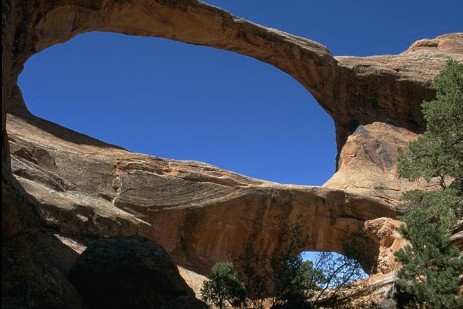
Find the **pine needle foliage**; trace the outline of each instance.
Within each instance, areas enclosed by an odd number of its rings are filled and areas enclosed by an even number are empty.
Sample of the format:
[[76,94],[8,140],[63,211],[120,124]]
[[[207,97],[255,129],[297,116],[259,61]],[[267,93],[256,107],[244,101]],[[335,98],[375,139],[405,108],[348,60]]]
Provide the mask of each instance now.
[[224,308],[229,305],[239,308],[244,301],[246,296],[246,292],[244,284],[239,279],[232,263],[228,262],[220,262],[213,265],[207,280],[201,289],[202,299],[208,303],[220,309]]
[[441,190],[429,191],[408,191],[403,198],[407,210],[403,218],[402,234],[410,244],[397,252],[396,259],[404,265],[398,273],[395,298],[399,308],[463,308],[463,296],[459,291],[462,284],[463,258],[458,249],[451,242],[451,232],[459,220],[463,220],[463,64],[450,59],[447,64],[435,80],[436,88],[436,99],[422,104],[424,117],[427,123],[426,131],[415,141],[410,144],[408,150],[400,152],[398,164],[399,175],[413,181],[422,178],[427,181],[438,180]]

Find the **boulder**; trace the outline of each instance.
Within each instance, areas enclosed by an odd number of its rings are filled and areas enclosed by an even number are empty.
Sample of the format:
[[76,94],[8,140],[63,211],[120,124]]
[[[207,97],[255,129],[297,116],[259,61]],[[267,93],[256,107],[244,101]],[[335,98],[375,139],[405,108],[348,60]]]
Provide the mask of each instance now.
[[208,308],[205,304],[195,299],[194,294],[180,275],[177,267],[163,247],[144,237],[137,235],[130,236],[116,236],[102,239],[93,243],[79,256],[69,272],[69,280],[76,288],[89,308],[192,308]]

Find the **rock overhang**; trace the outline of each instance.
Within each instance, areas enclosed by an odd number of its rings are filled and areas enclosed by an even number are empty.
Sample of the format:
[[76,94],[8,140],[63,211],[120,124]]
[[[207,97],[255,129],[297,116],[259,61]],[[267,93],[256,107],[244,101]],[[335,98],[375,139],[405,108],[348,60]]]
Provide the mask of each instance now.
[[[94,140],[33,116],[10,114],[8,122],[13,173],[26,191],[38,200],[40,216],[45,225],[67,235],[71,234],[97,238],[118,234],[141,233],[162,244],[171,253],[178,264],[205,274],[213,263],[219,260],[236,258],[252,235],[257,236],[264,252],[271,256],[285,244],[277,242],[285,232],[277,226],[281,220],[292,222],[300,220],[304,232],[311,241],[309,245],[301,250],[314,250],[343,252],[343,242],[352,233],[361,231],[365,221],[379,217],[393,217],[396,212],[393,206],[380,199],[327,188],[277,184],[254,179],[217,168],[200,162],[168,160],[129,152]],[[366,268],[371,269],[376,257],[377,249],[373,249],[367,260],[363,261]],[[76,135],[77,143],[52,135],[56,130],[65,135]]]

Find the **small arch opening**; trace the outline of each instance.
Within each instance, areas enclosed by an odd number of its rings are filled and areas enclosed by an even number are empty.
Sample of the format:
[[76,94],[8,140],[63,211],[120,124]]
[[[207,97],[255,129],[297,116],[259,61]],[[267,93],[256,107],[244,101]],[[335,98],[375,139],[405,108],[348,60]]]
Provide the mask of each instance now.
[[365,280],[370,276],[363,270],[360,264],[356,259],[334,252],[314,252],[304,251],[299,254],[302,260],[299,272],[304,281],[302,286],[307,289],[305,292],[310,300],[312,302],[318,306],[323,307],[333,304],[338,304],[349,303],[351,300],[352,287],[355,287],[356,293],[367,289],[368,285]]
[[[337,265],[342,268],[342,263],[345,263],[350,269],[354,271],[352,274],[352,278],[354,281],[368,278],[369,276],[355,259],[356,258],[350,258],[342,254],[335,252],[309,251],[301,251],[300,255],[303,261],[312,263],[315,267],[323,269],[329,262]],[[352,279],[348,281],[353,282]]]

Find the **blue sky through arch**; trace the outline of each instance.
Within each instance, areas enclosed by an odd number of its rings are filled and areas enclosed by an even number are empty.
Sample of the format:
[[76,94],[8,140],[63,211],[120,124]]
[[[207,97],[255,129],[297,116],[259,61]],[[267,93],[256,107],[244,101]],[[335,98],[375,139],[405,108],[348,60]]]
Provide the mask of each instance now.
[[201,161],[250,176],[276,182],[321,185],[334,173],[335,143],[333,122],[306,90],[288,75],[269,65],[244,56],[210,48],[188,45],[163,39],[130,37],[117,34],[91,33],[79,36],[67,43],[51,47],[29,60],[20,79],[25,99],[32,112],[44,118],[89,135],[134,151],[169,158]]

